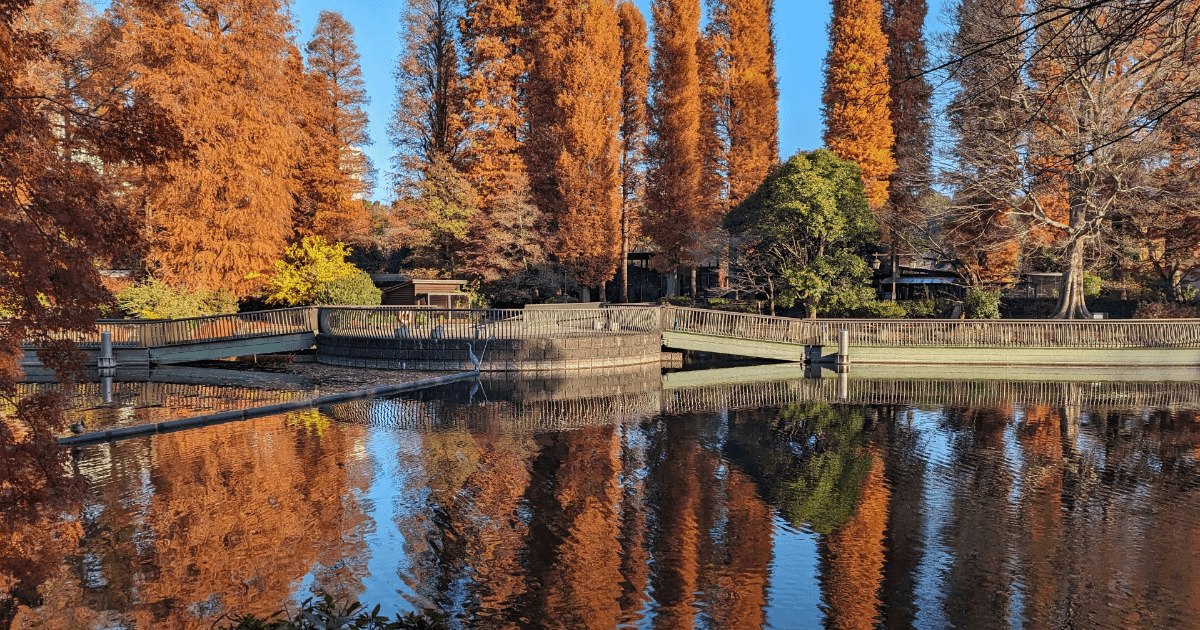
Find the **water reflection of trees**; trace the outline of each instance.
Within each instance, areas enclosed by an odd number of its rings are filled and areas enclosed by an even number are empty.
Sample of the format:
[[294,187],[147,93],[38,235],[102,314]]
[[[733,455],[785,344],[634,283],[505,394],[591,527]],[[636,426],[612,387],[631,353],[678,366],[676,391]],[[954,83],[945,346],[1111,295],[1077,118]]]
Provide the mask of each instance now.
[[371,526],[356,501],[370,480],[354,432],[332,428],[317,435],[302,422],[290,423],[279,417],[96,446],[81,461],[81,471],[94,489],[82,511],[83,538],[66,578],[56,583],[50,596],[57,602],[29,612],[25,623],[76,620],[90,625],[96,620],[139,628],[208,628],[214,617],[228,611],[265,615],[287,604],[305,576],[311,574],[315,587],[352,598],[360,592],[368,553],[363,537]]

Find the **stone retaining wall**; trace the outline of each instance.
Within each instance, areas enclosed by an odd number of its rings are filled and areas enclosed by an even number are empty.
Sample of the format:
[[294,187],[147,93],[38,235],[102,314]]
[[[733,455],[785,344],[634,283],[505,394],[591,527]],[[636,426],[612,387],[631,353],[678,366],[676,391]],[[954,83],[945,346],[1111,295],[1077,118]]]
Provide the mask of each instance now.
[[[604,368],[655,363],[661,360],[661,334],[632,333],[585,337],[491,340],[483,357],[482,371],[526,371]],[[408,338],[373,338],[317,335],[317,357],[319,362],[350,367],[458,371],[475,369],[468,357],[468,342],[476,355],[483,354],[484,341],[446,340]]]

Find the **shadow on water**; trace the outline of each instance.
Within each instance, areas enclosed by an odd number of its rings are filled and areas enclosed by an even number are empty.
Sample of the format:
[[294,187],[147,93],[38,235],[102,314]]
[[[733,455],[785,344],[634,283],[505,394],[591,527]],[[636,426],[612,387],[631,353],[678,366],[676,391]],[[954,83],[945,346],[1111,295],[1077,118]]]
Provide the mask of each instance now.
[[88,488],[78,505],[60,505],[47,521],[74,533],[55,555],[47,543],[25,557],[45,569],[13,590],[0,562],[0,583],[14,599],[14,627],[32,628],[45,621],[73,627],[207,628],[225,612],[268,613],[320,589],[397,611],[431,604],[452,613],[461,627],[941,628],[1182,627],[1200,625],[1200,385],[1190,382],[911,379],[888,373],[838,380],[753,376],[741,367],[700,382],[645,369],[522,378],[491,376],[438,389],[77,449],[69,468]]

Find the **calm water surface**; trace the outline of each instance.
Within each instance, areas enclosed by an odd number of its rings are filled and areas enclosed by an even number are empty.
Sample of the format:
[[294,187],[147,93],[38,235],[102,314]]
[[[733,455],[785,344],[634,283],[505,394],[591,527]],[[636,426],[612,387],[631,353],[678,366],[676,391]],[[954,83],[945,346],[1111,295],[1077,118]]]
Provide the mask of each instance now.
[[851,394],[887,389],[891,402],[874,405],[805,401],[756,406],[743,401],[803,384],[744,385],[677,413],[688,394],[621,386],[622,393],[590,397],[495,382],[403,399],[373,401],[82,448],[71,459],[72,472],[85,482],[82,499],[58,519],[60,545],[37,545],[31,533],[23,605],[12,624],[19,628],[207,628],[225,612],[269,613],[321,590],[395,612],[436,606],[470,628],[1177,628],[1200,627],[1200,415],[1191,404],[1146,405],[1147,398],[1085,386],[1082,395],[1012,394],[997,386],[977,404],[944,388],[945,404],[897,402],[904,384],[862,385]]

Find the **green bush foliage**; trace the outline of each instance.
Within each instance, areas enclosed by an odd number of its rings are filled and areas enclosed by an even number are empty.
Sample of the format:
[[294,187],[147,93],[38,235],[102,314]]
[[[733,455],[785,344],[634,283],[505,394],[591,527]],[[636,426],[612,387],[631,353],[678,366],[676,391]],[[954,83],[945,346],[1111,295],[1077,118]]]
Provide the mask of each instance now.
[[660,300],[660,304],[681,307],[694,307],[694,300],[689,296],[671,296],[669,297],[665,297]]
[[1000,293],[996,291],[989,291],[977,289],[970,289],[964,299],[964,314],[967,319],[1000,319]]
[[232,623],[213,627],[223,630],[440,630],[449,630],[448,616],[433,610],[426,610],[421,613],[410,613],[392,618],[379,614],[380,605],[369,611],[357,601],[340,607],[331,596],[325,595],[319,598],[306,600],[294,614],[288,616],[282,610],[262,619],[253,615],[228,615]]
[[118,307],[127,317],[147,319],[173,319],[208,316],[238,312],[237,301],[232,292],[227,289],[195,292],[172,287],[152,277],[143,282],[126,288],[117,294]]
[[1103,285],[1103,280],[1100,276],[1088,273],[1084,273],[1083,278],[1084,296],[1091,298],[1098,297],[1101,293]]
[[320,305],[380,305],[382,300],[382,291],[376,287],[369,274],[360,271],[355,275],[323,283],[317,289],[314,303]]

